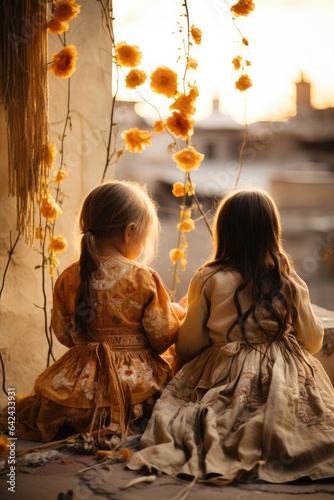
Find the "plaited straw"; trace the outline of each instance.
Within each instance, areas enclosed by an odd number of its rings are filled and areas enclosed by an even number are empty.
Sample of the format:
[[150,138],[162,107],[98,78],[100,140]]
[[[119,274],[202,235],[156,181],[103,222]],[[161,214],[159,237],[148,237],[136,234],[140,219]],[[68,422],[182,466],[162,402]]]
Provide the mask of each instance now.
[[32,243],[34,236],[34,218],[36,199],[41,190],[42,179],[48,175],[48,168],[43,159],[43,150],[49,141],[48,120],[47,44],[47,0],[1,0],[0,5],[0,92],[4,107],[7,126],[8,147],[9,183],[8,194],[17,198],[17,229],[24,234],[27,242]]

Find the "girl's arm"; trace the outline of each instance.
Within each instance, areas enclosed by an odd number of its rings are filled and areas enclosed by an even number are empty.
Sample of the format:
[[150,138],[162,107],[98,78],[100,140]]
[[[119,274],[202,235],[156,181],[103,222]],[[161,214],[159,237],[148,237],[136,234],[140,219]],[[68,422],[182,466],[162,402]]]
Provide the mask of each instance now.
[[152,276],[150,286],[150,300],[145,306],[142,318],[142,323],[146,333],[149,343],[153,349],[159,353],[163,353],[165,351],[175,342],[180,326],[180,322],[178,315],[175,311],[166,289],[160,277],[157,273],[153,273]]
[[52,318],[52,328],[59,342],[64,345],[70,347],[74,345],[70,332],[72,324],[70,313],[67,306],[65,298],[66,296],[66,291],[64,281],[64,276],[60,275],[57,280],[54,287],[53,299]]
[[323,341],[324,331],[321,321],[315,315],[312,309],[307,285],[297,274],[294,278],[294,282],[297,290],[295,301],[298,316],[293,325],[294,329],[294,334],[299,344],[312,354],[316,353],[321,349]]
[[203,349],[211,344],[207,323],[209,315],[209,302],[205,292],[205,285],[202,277],[200,273],[197,273],[193,278],[190,284],[187,302],[188,304],[186,315],[179,332],[178,338],[176,342],[176,352],[182,359],[187,360],[191,359],[197,356]]

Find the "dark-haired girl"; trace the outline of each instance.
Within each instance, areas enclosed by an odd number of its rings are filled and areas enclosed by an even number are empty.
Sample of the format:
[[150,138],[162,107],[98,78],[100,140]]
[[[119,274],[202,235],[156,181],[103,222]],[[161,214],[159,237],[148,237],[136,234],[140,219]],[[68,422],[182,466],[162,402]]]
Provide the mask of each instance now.
[[129,468],[136,469],[146,466],[174,476],[224,484],[240,479],[251,480],[258,479],[276,483],[291,481],[304,477],[317,479],[334,477],[334,389],[321,364],[312,355],[321,349],[323,338],[323,327],[312,311],[307,286],[296,273],[282,247],[279,214],[271,197],[259,190],[239,190],[225,197],[219,205],[213,225],[214,249],[212,258],[201,267],[193,278],[189,287],[187,312],[176,344],[176,353],[187,361],[164,390],[141,441],[141,450],[129,461]]

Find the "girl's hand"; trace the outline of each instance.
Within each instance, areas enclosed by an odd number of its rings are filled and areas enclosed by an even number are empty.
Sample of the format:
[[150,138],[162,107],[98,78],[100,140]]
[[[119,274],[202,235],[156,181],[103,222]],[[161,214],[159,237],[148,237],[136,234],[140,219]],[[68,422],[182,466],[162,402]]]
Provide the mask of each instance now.
[[179,303],[173,302],[171,304],[176,314],[181,321],[184,317],[186,313],[185,307],[184,309]]
[[181,298],[178,302],[178,303],[185,311],[187,308],[187,295],[185,295],[185,296]]

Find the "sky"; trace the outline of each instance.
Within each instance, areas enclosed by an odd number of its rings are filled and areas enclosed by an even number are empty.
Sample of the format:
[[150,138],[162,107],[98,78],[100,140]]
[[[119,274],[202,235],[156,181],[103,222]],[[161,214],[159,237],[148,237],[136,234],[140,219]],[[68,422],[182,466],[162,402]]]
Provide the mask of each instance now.
[[[255,0],[255,11],[248,16],[237,18],[236,23],[241,32],[249,41],[249,46],[244,48],[244,57],[252,62],[247,71],[254,85],[247,91],[245,109],[245,94],[235,89],[235,82],[239,75],[233,68],[232,59],[240,53],[240,37],[233,23],[225,0],[188,0],[189,22],[200,28],[203,36],[201,45],[192,45],[190,55],[198,61],[198,70],[188,72],[189,82],[197,85],[200,95],[197,101],[196,119],[204,118],[210,113],[213,98],[219,98],[221,111],[241,123],[246,118],[249,123],[259,120],[281,120],[295,114],[295,82],[299,81],[303,72],[304,79],[312,83],[312,105],[317,108],[334,107],[334,0]],[[184,20],[181,0],[114,0],[114,27],[116,42],[123,41],[131,45],[138,45],[143,54],[141,67],[148,75],[158,66],[167,66],[182,74],[184,66],[182,34],[178,31]],[[162,113],[167,112],[170,101],[166,97],[154,95],[149,88],[149,83],[145,83],[139,94],[134,90],[125,89],[121,76],[119,98],[142,101],[142,97],[157,106]],[[141,114],[157,117],[152,107],[142,103],[138,109]]]

